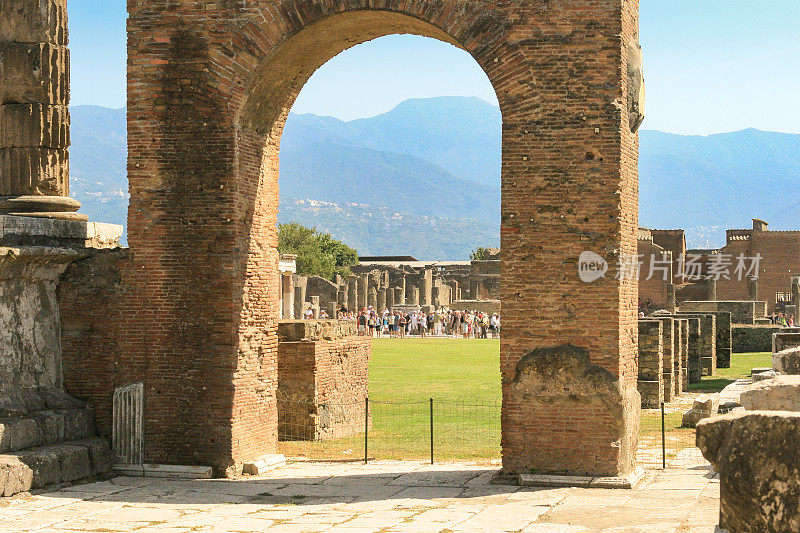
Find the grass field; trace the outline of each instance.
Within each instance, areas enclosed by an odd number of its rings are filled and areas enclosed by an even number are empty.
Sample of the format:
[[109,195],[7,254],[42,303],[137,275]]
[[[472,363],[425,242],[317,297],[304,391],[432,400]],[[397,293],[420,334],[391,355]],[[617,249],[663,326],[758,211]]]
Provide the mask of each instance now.
[[690,390],[700,392],[719,392],[726,386],[738,379],[749,376],[752,368],[761,367],[772,367],[771,353],[733,353],[731,361],[731,368],[726,369],[718,367],[716,376],[706,376],[698,383],[690,384]]
[[[373,343],[373,353],[370,365],[370,392],[372,423],[369,436],[369,456],[381,459],[426,459],[430,457],[430,398],[434,399],[433,407],[434,459],[439,460],[471,460],[486,461],[500,459],[500,404],[499,341],[495,340],[430,339],[376,339]],[[287,456],[334,460],[358,459],[364,457],[364,437],[362,433],[350,438],[319,442],[281,442],[280,449]],[[770,354],[734,354],[731,369],[719,369],[718,376],[705,378],[702,383],[691,386],[693,391],[715,391],[739,377],[748,375],[752,367],[770,365]],[[694,430],[681,429],[681,412],[667,412],[665,427],[673,438],[690,444],[694,438]],[[659,411],[647,410],[642,413],[640,434],[646,438],[661,434],[661,416]]]

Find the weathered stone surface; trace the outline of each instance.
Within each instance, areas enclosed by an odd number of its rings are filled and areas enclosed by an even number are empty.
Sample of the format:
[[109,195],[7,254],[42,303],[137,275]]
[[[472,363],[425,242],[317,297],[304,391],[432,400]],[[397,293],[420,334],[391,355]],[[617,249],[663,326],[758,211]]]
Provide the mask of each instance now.
[[33,485],[33,470],[19,459],[21,458],[11,455],[0,455],[0,496],[9,496],[30,490]]
[[[518,362],[507,400],[515,407],[546,416],[554,427],[563,429],[566,419],[560,415],[564,412],[592,413],[592,417],[602,417],[605,425],[597,430],[617,434],[615,446],[619,446],[620,470],[631,463],[637,446],[638,421],[641,399],[635,388],[619,382],[613,374],[592,363],[586,349],[570,345],[533,350]],[[614,475],[599,458],[588,458],[583,464],[573,466],[570,472],[553,468],[542,467],[531,473],[559,475],[610,476]],[[537,446],[532,446],[528,453],[537,455]],[[537,437],[543,439],[550,438],[546,433]],[[541,462],[529,458],[533,464]],[[630,468],[622,474],[630,474]],[[628,432],[635,427],[633,434]]]
[[59,149],[36,147],[0,148],[0,190],[5,195],[24,195],[65,196],[69,195],[69,160],[67,150]]
[[5,455],[0,455],[0,495],[8,496],[32,489],[44,488],[58,483],[69,482],[95,475],[109,472],[111,468],[111,453],[108,441],[104,439],[93,438],[40,447],[36,447]]
[[5,41],[26,43],[43,42],[49,42],[60,45],[66,45],[68,33],[67,24],[67,11],[66,0],[3,0],[0,4],[0,41]]
[[694,400],[692,408],[684,413],[682,419],[682,427],[687,427],[691,428],[695,427],[700,420],[707,418],[716,414],[718,408],[719,396],[715,395],[702,395]]
[[800,347],[795,347],[774,353],[772,357],[773,367],[775,370],[783,374],[800,375]]
[[39,426],[35,420],[31,418],[11,418],[0,421],[0,453],[4,453],[16,451],[31,447],[43,445],[43,437]]
[[339,320],[285,320],[278,323],[278,336],[279,340],[285,342],[304,341],[333,340],[356,336],[357,334],[357,327],[355,321]]
[[66,106],[69,102],[69,50],[65,47],[42,42],[28,43],[0,42],[0,103],[30,103]]
[[800,375],[782,375],[773,378],[755,383],[740,395],[740,403],[748,411],[800,411]]
[[94,431],[93,412],[89,409],[75,409],[73,410],[64,411],[65,425],[65,436],[66,440],[74,440],[83,439],[93,435]]
[[0,148],[23,147],[35,147],[65,149],[70,146],[70,117],[68,108],[64,106],[40,104],[8,104],[0,106]]
[[56,447],[41,447],[15,453],[14,455],[31,470],[33,475],[31,488],[37,489],[60,483],[62,479],[61,461],[58,453]]
[[795,327],[791,328],[784,328],[772,334],[772,352],[775,353],[792,348],[800,347],[800,329]]
[[76,446],[84,446],[87,450],[91,466],[91,475],[95,475],[107,473],[111,471],[112,463],[112,453],[110,443],[105,438],[93,438],[73,441],[69,443]]
[[774,378],[782,374],[780,374],[774,370],[765,370],[767,371],[758,372],[751,374],[751,378],[755,384],[757,382]]
[[779,411],[753,411],[726,415],[702,421],[697,425],[697,446],[720,474],[720,526],[732,532],[779,532],[800,531],[800,413]]

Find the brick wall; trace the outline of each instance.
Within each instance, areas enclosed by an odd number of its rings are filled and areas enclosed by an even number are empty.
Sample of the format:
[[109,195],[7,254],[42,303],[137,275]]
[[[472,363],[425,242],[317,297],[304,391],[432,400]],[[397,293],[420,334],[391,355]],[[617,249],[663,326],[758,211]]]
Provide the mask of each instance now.
[[[331,323],[327,334],[309,335],[305,331],[300,334],[297,322],[279,322],[278,365],[278,398],[279,438],[286,440],[315,440],[346,437],[363,431],[365,416],[365,399],[368,395],[368,367],[371,355],[371,338],[357,336],[354,322],[336,321],[312,321],[312,324]],[[341,331],[347,327],[353,331]]]
[[122,353],[119,327],[123,320],[123,310],[119,304],[127,290],[122,275],[130,261],[129,251],[123,250],[106,252],[96,252],[89,258],[72,263],[60,278],[58,289],[62,336],[63,370],[65,385],[68,393],[91,404],[95,411],[97,430],[100,435],[110,437],[113,391],[115,387],[138,381],[142,371],[131,367]]
[[[147,428],[149,461],[212,464],[221,472],[275,449],[277,260],[275,223],[278,203],[278,148],[283,125],[294,99],[315,68],[352,45],[387,34],[412,33],[448,41],[469,51],[495,86],[503,116],[502,211],[502,300],[506,333],[500,347],[504,400],[502,447],[505,472],[550,471],[590,474],[625,474],[633,468],[639,413],[626,407],[636,395],[636,283],[607,278],[588,285],[579,280],[576,261],[583,250],[593,250],[615,264],[618,253],[635,255],[638,220],[638,139],[630,128],[628,58],[638,39],[638,2],[449,0],[438,2],[375,0],[367,9],[361,0],[287,0],[280,2],[257,0],[128,0],[128,44],[129,242],[132,250],[118,346],[127,366],[143,369],[149,395]],[[614,400],[587,407],[577,402],[553,412],[551,400],[510,394],[519,360],[535,348],[552,348],[570,342],[587,350],[592,365],[616,379]]]

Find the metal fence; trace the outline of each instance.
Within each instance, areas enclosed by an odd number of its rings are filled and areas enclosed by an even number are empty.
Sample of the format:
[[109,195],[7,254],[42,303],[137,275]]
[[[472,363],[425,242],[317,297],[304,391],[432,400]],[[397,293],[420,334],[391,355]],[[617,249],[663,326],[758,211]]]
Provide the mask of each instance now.
[[[279,437],[282,452],[288,456],[323,461],[368,461],[376,459],[440,461],[468,461],[499,463],[501,455],[500,450],[501,403],[431,398],[417,401],[385,401],[368,398],[354,401],[316,402],[300,396],[291,397],[283,395],[278,397]],[[662,424],[657,423],[657,411],[643,411],[649,418],[639,437],[637,463],[648,469],[673,468],[691,468],[706,463],[694,443],[694,430],[670,427],[662,410]]]

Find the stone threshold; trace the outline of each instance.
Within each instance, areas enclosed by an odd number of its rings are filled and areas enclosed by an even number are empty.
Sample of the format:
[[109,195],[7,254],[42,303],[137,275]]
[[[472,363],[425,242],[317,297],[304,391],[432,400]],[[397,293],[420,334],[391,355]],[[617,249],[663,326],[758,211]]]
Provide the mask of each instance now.
[[286,464],[286,457],[282,454],[270,454],[251,462],[243,462],[243,473],[250,475],[261,475]]
[[208,466],[169,465],[155,464],[115,464],[112,468],[114,473],[124,476],[135,477],[169,478],[178,479],[209,479],[213,478],[213,468]]
[[639,467],[626,476],[613,476],[603,477],[533,474],[519,474],[517,483],[521,486],[558,487],[608,488],[615,489],[634,489],[642,482],[645,476],[645,472],[643,468]]

